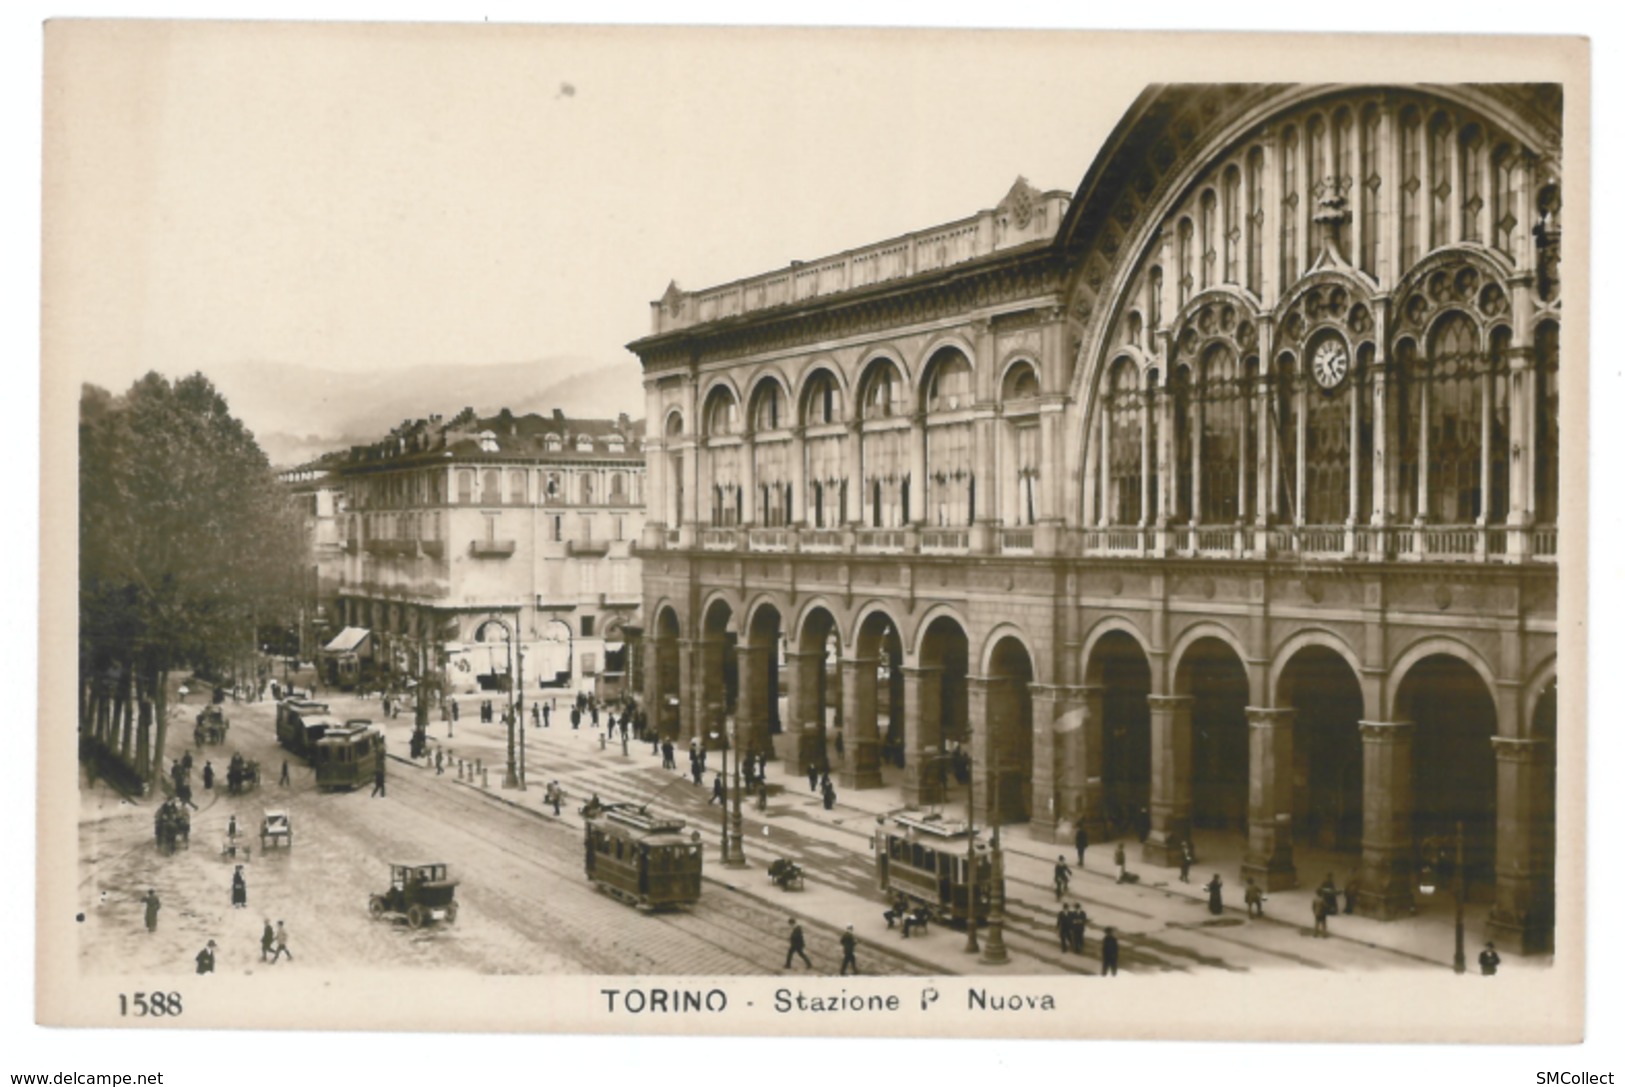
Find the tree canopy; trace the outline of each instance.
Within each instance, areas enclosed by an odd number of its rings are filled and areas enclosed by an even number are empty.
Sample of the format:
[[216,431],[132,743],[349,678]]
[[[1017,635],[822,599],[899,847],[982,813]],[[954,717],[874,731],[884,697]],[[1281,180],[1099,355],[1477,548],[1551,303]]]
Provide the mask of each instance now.
[[147,697],[162,702],[164,677],[174,668],[218,661],[252,640],[254,625],[293,612],[307,545],[300,516],[278,483],[263,452],[211,383],[199,373],[174,382],[150,372],[120,397],[88,384],[82,391],[80,426],[80,633],[86,673],[105,673],[110,667],[134,678]]

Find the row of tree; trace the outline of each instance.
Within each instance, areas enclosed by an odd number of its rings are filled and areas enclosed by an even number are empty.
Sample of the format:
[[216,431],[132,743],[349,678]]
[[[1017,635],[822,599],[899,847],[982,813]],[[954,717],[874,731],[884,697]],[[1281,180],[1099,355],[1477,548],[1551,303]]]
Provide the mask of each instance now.
[[164,766],[170,676],[188,670],[214,677],[254,648],[256,625],[287,620],[295,613],[309,546],[301,516],[277,481],[264,453],[210,382],[199,373],[174,382],[151,372],[118,397],[90,384],[82,389],[80,420],[80,725],[82,754],[105,768],[150,784]]

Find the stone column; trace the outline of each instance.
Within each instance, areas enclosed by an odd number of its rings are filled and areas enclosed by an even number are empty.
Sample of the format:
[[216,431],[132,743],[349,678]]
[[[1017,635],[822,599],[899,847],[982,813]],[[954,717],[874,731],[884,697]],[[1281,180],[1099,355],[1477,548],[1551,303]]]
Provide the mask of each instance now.
[[905,771],[903,793],[905,803],[914,806],[940,803],[944,796],[944,779],[949,770],[942,749],[941,668],[936,666],[907,667],[902,668],[904,692]]
[[1357,909],[1360,914],[1386,920],[1408,915],[1413,903],[1413,866],[1415,849],[1413,828],[1412,753],[1414,726],[1411,722],[1363,722],[1359,723],[1364,752],[1363,775],[1363,838]]
[[908,504],[905,512],[906,524],[918,527],[928,520],[926,513],[927,469],[927,449],[926,417],[922,411],[912,414],[908,441],[909,471],[910,483]]
[[877,679],[878,657],[842,659],[841,665],[843,676],[843,723],[845,758],[840,777],[842,787],[861,789],[879,787],[882,783],[879,765],[879,742],[877,720]]
[[[1033,702],[1033,800],[1031,827],[1033,838],[1038,841],[1072,843],[1077,822],[1086,808],[1085,732],[1089,719],[1083,688],[1064,686],[1042,686],[1030,685]],[[1099,762],[1098,741],[1094,758]]]
[[793,428],[793,437],[789,447],[789,482],[791,491],[786,513],[787,527],[794,529],[808,523],[807,512],[808,508],[806,474],[805,426],[798,425]]
[[646,648],[640,695],[641,701],[650,723],[657,731],[664,734],[661,728],[663,721],[666,691],[661,690],[662,665],[666,655],[673,647],[669,643],[669,639],[650,636],[646,639]]
[[1075,833],[1077,822],[1081,820],[1092,842],[1103,842],[1106,837],[1103,772],[1104,736],[1104,697],[1106,689],[1103,685],[1086,685],[1073,688],[1081,718],[1075,733],[1065,732],[1069,753],[1068,778],[1063,790]]
[[1292,746],[1295,710],[1248,707],[1249,735],[1249,772],[1248,844],[1242,867],[1243,876],[1255,879],[1263,890],[1278,890],[1296,886],[1297,880],[1292,851],[1293,750]]
[[995,755],[992,745],[989,724],[990,688],[998,682],[990,677],[966,675],[967,730],[973,792],[973,823],[984,826],[988,823],[993,782],[992,768]]
[[788,651],[786,655],[786,699],[788,719],[785,723],[785,733],[791,745],[790,764],[785,771],[803,777],[811,766],[822,770],[824,755],[822,740],[823,735],[818,703],[818,684],[824,661],[824,653],[820,651]]
[[697,639],[680,639],[679,644],[679,701],[676,711],[677,720],[676,739],[685,744],[696,735],[696,723],[703,717],[703,691],[699,676],[700,665],[703,658],[703,642]]
[[739,690],[736,728],[741,753],[763,754],[773,758],[769,708],[767,704],[768,685],[769,647],[741,643],[736,649]]
[[1151,800],[1150,804],[1151,830],[1141,853],[1147,863],[1168,867],[1178,864],[1184,842],[1189,838],[1193,800],[1191,719],[1193,699],[1189,696],[1148,695],[1152,750]]
[[1499,948],[1509,948],[1521,954],[1547,953],[1553,949],[1555,836],[1554,747],[1547,739],[1492,738],[1497,760],[1496,896],[1486,932]]

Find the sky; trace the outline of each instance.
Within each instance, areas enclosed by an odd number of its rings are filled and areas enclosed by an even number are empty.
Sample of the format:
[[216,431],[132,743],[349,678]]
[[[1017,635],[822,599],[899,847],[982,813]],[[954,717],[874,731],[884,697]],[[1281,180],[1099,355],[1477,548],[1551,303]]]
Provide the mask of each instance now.
[[[87,379],[117,388],[151,367],[177,373],[229,361],[295,362],[344,369],[584,355],[612,360],[648,327],[648,305],[672,278],[693,289],[991,207],[1019,172],[1042,187],[1075,188],[1101,138],[1156,69],[1152,61],[1110,75],[1095,55],[1045,67],[967,46],[956,55],[897,47],[880,57],[832,59],[803,40],[790,52],[743,48],[697,63],[670,44],[583,49],[561,44],[431,55],[406,36],[278,51],[273,33],[239,49],[171,41],[132,57],[105,49],[91,66],[104,82],[77,89],[106,119],[74,134],[72,168],[59,178],[72,229],[44,270],[73,280],[47,299],[75,321],[40,324],[39,190],[27,161],[40,142],[42,21],[65,11],[25,2],[8,9],[0,103],[11,147],[25,149],[7,175],[17,228],[6,254],[12,356],[2,391],[23,421],[3,430],[18,506],[60,512],[62,490],[38,491],[38,356]],[[1593,908],[1587,937],[1593,978],[1585,1047],[1020,1046],[1015,1044],[728,1042],[726,1061],[787,1082],[824,1081],[861,1066],[888,1080],[950,1065],[969,1080],[1199,1076],[1205,1083],[1267,1083],[1309,1075],[1320,1085],[1384,1082],[1535,1083],[1536,1070],[1619,1072],[1620,937],[1605,908]],[[397,1081],[601,1075],[602,1042],[579,1039],[313,1036],[75,1032],[34,1028],[25,955],[32,927],[31,895],[21,894],[0,1002],[1,1072],[169,1069],[169,1082],[285,1082],[288,1074],[368,1059]],[[1180,28],[1579,32],[1595,35],[1597,178],[1617,177],[1620,51],[1602,5],[1552,0],[1533,6],[1369,0],[1351,6],[1276,1],[1223,7],[1190,0],[1139,6],[1033,3],[1016,8],[933,6],[929,16],[947,22],[1099,23]],[[534,4],[211,3],[170,2],[163,15],[474,20],[541,18]],[[672,10],[647,4],[545,13],[548,18],[918,22],[922,13],[896,4],[828,2],[813,9],[703,3]],[[1605,851],[1621,793],[1605,786],[1623,751],[1618,728],[1592,729],[1591,901],[1604,907],[1620,886]],[[36,665],[32,620],[37,529],[27,514],[5,542],[14,615],[4,653],[27,693]],[[33,825],[33,716],[25,712],[8,766],[4,826]],[[658,1048],[662,1080],[714,1079],[717,1044],[670,1039]],[[1625,603],[1624,569],[1594,549],[1591,614],[1603,617]],[[1620,403],[1621,367],[1605,358],[1594,370],[1592,413],[1605,420]],[[1620,464],[1625,427],[1594,428],[1593,463]],[[8,835],[7,870],[33,869],[32,836]],[[1597,622],[1591,657],[1607,663],[1621,650],[1616,628]],[[77,14],[155,15],[125,1],[81,0]],[[1595,231],[1617,242],[1618,201],[1599,200]],[[1608,510],[1619,473],[1598,472],[1594,509]],[[1619,298],[1614,269],[1597,262],[1594,295]],[[1605,708],[1606,667],[1595,666],[1592,705]]]
[[48,31],[47,76],[60,70],[62,168],[47,171],[47,298],[69,315],[55,344],[86,380],[120,389],[149,368],[173,374],[244,362],[379,371],[432,363],[514,362],[560,355],[610,362],[631,359],[622,345],[649,332],[649,306],[673,279],[693,290],[955,219],[995,205],[1020,173],[1040,187],[1074,190],[1103,138],[1145,84],[1143,74],[1104,72],[1110,49],[1088,38],[677,29],[344,27],[141,24],[95,27],[62,23]]

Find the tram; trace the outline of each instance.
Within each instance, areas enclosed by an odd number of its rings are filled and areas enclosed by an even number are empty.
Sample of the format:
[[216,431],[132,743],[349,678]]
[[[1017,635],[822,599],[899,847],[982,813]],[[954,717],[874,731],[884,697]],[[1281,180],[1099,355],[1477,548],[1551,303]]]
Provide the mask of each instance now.
[[341,725],[334,723],[328,724],[320,738],[313,743],[311,758],[319,790],[352,789],[372,782],[378,766],[386,754],[383,732],[366,721],[352,721]]
[[879,818],[875,838],[877,886],[892,897],[903,896],[914,906],[924,906],[939,920],[961,926],[973,917],[976,924],[987,922],[993,877],[991,863],[984,846],[977,844],[974,877],[971,873],[967,849],[976,832],[963,822],[946,820],[938,813],[907,811]]
[[337,720],[327,715],[330,707],[325,703],[302,699],[286,699],[278,704],[276,714],[276,733],[279,744],[294,754],[307,758],[311,757],[314,745],[329,727],[339,724]]
[[655,815],[638,805],[622,803],[606,805],[587,819],[585,833],[585,868],[588,879],[601,890],[622,901],[641,908],[654,909],[688,905],[698,901],[701,892],[702,852],[698,831],[683,837],[684,821]]

